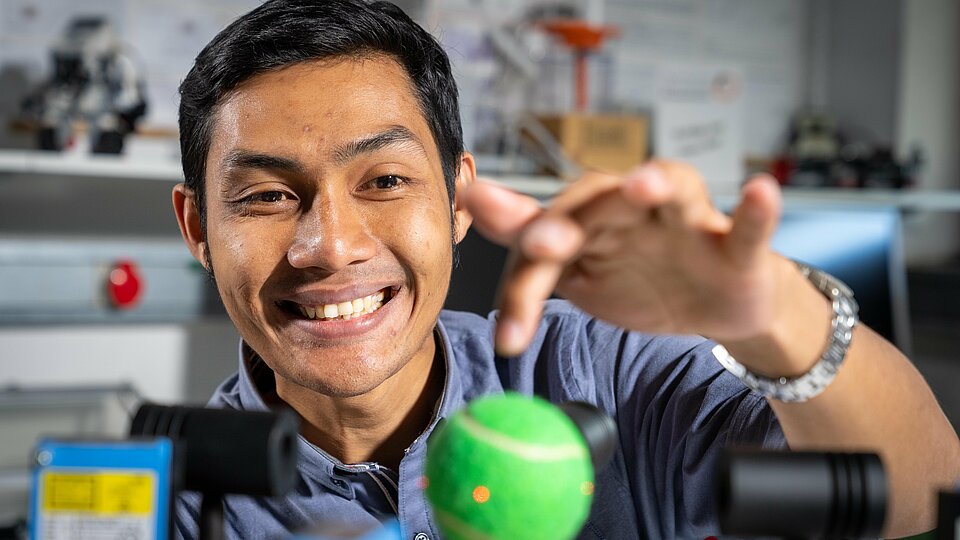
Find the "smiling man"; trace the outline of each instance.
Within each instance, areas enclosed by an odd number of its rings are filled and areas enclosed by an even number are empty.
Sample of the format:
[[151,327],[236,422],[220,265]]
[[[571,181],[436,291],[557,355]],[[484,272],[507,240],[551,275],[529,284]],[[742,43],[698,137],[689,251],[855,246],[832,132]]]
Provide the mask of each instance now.
[[[323,523],[363,528],[395,515],[408,538],[439,538],[420,485],[427,438],[439,421],[475,397],[511,389],[556,401],[591,401],[616,418],[621,440],[612,464],[597,476],[595,503],[582,538],[700,538],[718,532],[709,486],[720,449],[730,443],[878,451],[886,463],[892,491],[887,533],[914,533],[932,526],[934,489],[958,478],[960,444],[922,379],[902,355],[863,325],[837,333],[853,320],[838,308],[849,305],[829,279],[813,272],[814,285],[797,266],[769,250],[769,240],[778,220],[779,195],[769,177],[751,180],[733,217],[715,210],[696,171],[675,163],[653,162],[624,177],[589,173],[547,206],[476,180],[473,158],[463,150],[455,86],[447,57],[434,39],[391,4],[346,0],[271,0],[232,23],[203,50],[181,86],[180,128],[185,182],[174,189],[173,202],[184,240],[214,278],[229,315],[241,333],[240,369],[217,390],[210,405],[250,410],[289,406],[302,418],[298,487],[284,498],[226,498],[226,530],[230,538],[277,538]],[[486,236],[514,249],[497,318],[441,311],[453,266],[453,250],[473,221]],[[197,498],[187,493],[177,508],[177,530],[184,539],[197,536]],[[555,288],[571,301],[543,304]],[[712,338],[657,336],[643,333],[702,335]]]
[[[397,468],[403,448],[383,447],[368,455],[368,440],[400,430],[399,438],[423,429],[433,409],[424,401],[415,421],[404,422],[422,394],[438,393],[442,366],[429,378],[436,354],[434,327],[446,293],[452,261],[451,235],[461,238],[469,222],[463,211],[452,215],[440,157],[405,70],[393,59],[372,50],[351,57],[309,61],[259,75],[239,84],[216,108],[205,166],[205,216],[197,214],[194,239],[213,272],[226,308],[249,346],[273,370],[277,397],[297,410],[306,421],[305,435],[348,462],[372,459]],[[191,223],[191,190],[185,186],[176,192],[184,223]],[[465,180],[473,165],[460,166]]]

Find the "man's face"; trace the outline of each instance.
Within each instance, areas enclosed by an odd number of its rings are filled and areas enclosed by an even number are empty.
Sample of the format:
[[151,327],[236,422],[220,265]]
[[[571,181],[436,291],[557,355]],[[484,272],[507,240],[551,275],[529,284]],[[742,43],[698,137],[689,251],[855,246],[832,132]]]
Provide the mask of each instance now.
[[438,151],[404,69],[392,59],[374,57],[302,64],[256,76],[242,85],[224,100],[215,117],[206,171],[207,228],[206,243],[218,287],[227,310],[242,335],[279,377],[330,396],[351,396],[370,391],[414,359],[429,366],[433,355],[432,331],[446,295],[452,263],[451,204],[446,191]]

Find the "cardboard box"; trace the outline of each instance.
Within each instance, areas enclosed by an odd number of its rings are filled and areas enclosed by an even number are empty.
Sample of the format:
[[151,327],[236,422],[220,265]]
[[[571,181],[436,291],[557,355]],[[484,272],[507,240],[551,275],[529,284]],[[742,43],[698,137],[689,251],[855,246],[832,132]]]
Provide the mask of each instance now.
[[643,163],[648,157],[648,119],[640,116],[567,114],[558,116],[546,116],[537,118],[557,140],[563,150],[570,159],[585,169],[590,169],[616,173],[623,173]]

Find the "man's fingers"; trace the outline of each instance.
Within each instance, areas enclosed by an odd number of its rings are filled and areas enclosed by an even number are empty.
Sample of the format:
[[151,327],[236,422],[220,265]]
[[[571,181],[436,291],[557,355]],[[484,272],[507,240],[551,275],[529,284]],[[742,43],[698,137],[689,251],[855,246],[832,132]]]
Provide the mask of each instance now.
[[584,231],[577,222],[564,215],[544,215],[530,222],[520,234],[519,242],[511,254],[502,277],[498,293],[498,305],[500,310],[495,338],[496,351],[502,356],[517,356],[529,345],[537,329],[542,311],[543,302],[552,294],[565,267],[579,252],[585,240]]
[[674,186],[662,168],[652,163],[648,163],[637,168],[626,175],[622,189],[625,198],[634,205],[640,207],[654,207],[667,203],[674,195]]
[[780,199],[776,186],[770,178],[753,179],[744,189],[742,201],[732,219],[714,208],[700,175],[695,169],[678,163],[658,161],[643,166],[622,177],[591,172],[565,189],[544,209],[534,200],[487,183],[477,183],[466,191],[464,201],[481,233],[512,250],[498,293],[499,316],[495,336],[496,351],[502,356],[518,356],[529,344],[537,330],[544,302],[554,290],[571,263],[581,257],[610,257],[617,261],[620,247],[638,250],[637,240],[650,237],[652,249],[670,242],[685,242],[693,234],[721,241],[729,256],[740,265],[751,263],[765,249],[779,217]]
[[731,259],[740,263],[749,263],[759,254],[765,252],[778,224],[781,212],[781,196],[776,181],[768,175],[756,175],[743,186],[741,201],[734,212],[732,230],[725,240]]
[[623,181],[622,177],[599,172],[591,171],[586,173],[576,181],[568,185],[551,200],[548,211],[557,214],[571,214],[579,208],[608,193],[616,191],[622,185]]
[[473,225],[488,239],[503,246],[509,246],[515,243],[518,233],[529,221],[542,212],[541,208],[535,199],[485,181],[477,181],[468,186],[460,195],[465,206],[474,219]]
[[638,208],[653,210],[660,221],[668,226],[695,227],[705,227],[715,232],[725,232],[727,223],[722,214],[712,205],[702,177],[696,169],[686,164],[662,160],[656,160],[643,165],[627,174],[624,180],[622,191],[624,198]]
[[[477,228],[487,239],[513,248],[498,291],[499,315],[495,338],[496,351],[502,356],[517,356],[527,347],[537,329],[544,301],[551,295],[567,261],[574,257],[583,244],[585,236],[581,227],[566,212],[556,211],[547,216],[535,200],[490,183],[476,182],[462,194],[465,206],[472,215]],[[558,197],[571,209],[589,200],[597,193],[614,189],[616,184],[606,178],[597,177],[599,181],[589,187],[571,186],[572,191]]]
[[557,262],[564,263],[573,258],[581,248],[585,240],[585,233],[581,226],[568,216],[556,215],[545,215],[532,221],[523,231],[520,235],[519,249],[528,259],[549,262]]
[[555,288],[564,267],[562,262],[540,261],[531,260],[518,252],[513,252],[510,257],[498,291],[498,304],[500,311],[498,315],[495,337],[495,347],[498,355],[506,357],[518,356],[526,349],[536,332],[543,309],[543,303],[551,294]]

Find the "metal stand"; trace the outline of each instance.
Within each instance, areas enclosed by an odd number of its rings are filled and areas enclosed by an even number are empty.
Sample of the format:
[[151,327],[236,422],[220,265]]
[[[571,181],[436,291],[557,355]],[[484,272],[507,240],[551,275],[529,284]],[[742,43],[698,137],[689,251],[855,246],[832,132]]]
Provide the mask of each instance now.
[[223,500],[222,495],[216,494],[205,494],[201,496],[201,501],[199,521],[199,540],[224,540],[223,519],[224,514],[223,507]]

